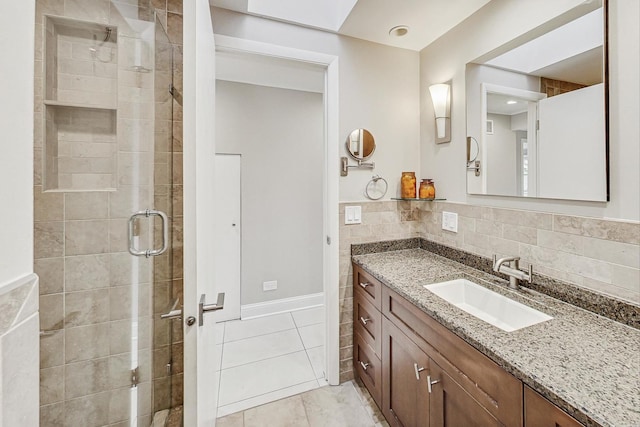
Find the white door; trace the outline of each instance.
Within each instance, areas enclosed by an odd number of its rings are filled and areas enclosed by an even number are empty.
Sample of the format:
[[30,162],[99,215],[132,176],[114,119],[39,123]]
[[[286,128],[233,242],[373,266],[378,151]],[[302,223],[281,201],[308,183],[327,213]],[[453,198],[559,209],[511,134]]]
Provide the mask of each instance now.
[[231,320],[240,318],[241,250],[241,155],[217,154],[215,162],[215,188],[216,206],[214,215],[215,231],[215,262],[216,268],[215,272],[217,291],[225,293],[225,308],[216,317],[216,322]]
[[[214,185],[215,151],[214,135],[215,99],[215,44],[208,0],[184,1],[183,20],[184,48],[184,87],[183,91],[184,135],[184,305],[183,313],[184,337],[184,425],[191,427],[210,427],[215,425],[218,387],[215,368],[215,317],[221,311],[212,311],[203,315],[199,314],[199,303],[203,294],[207,304],[215,304],[217,296],[215,286],[214,243],[215,235],[212,215],[215,205]],[[188,326],[190,318],[196,322]],[[203,321],[200,326],[200,315]]]

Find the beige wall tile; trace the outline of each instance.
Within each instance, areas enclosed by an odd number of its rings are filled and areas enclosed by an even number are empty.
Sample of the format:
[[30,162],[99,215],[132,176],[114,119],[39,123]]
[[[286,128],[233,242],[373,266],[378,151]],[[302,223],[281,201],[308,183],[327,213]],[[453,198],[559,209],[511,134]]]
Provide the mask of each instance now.
[[62,365],[64,362],[64,342],[65,330],[58,330],[51,334],[45,334],[40,337],[40,367],[45,368]]
[[115,423],[128,420],[130,413],[131,389],[129,386],[111,391],[109,397],[109,423]]
[[477,219],[476,222],[476,232],[480,234],[490,235],[497,237],[502,237],[502,223],[497,222],[489,220]]
[[552,230],[553,218],[552,214],[529,211],[504,209],[498,208],[484,208],[482,214],[482,219],[492,220],[499,223],[523,226],[548,230]]
[[65,226],[65,254],[68,256],[90,254],[96,254],[109,252],[109,222],[105,220],[91,220],[87,221],[66,221]]
[[610,267],[612,267],[612,282],[613,284],[624,288],[634,292],[640,293],[640,270],[636,268],[627,267],[619,265],[614,264]]
[[503,238],[532,245],[537,245],[537,229],[535,228],[519,226],[511,225],[505,225],[503,228]]
[[553,230],[561,232],[597,238],[638,245],[640,243],[640,223],[630,222],[614,221],[563,215],[554,215]]
[[75,292],[65,294],[65,323],[68,327],[88,325],[98,323],[103,323],[109,320],[109,306],[108,302],[109,289],[99,289],[95,290]]
[[62,402],[53,404],[40,406],[40,426],[63,426],[65,421],[64,403]]
[[65,362],[68,363],[99,358],[108,356],[110,351],[109,344],[109,339],[110,327],[109,323],[102,323],[78,327],[65,328]]
[[640,268],[640,246],[636,244],[621,243],[615,241],[591,238],[584,238],[584,256],[591,258],[609,262],[637,269]]
[[617,286],[615,284],[607,283],[588,278],[584,278],[582,286],[597,292],[626,300],[636,304],[640,304],[640,291]]
[[38,259],[34,260],[34,271],[39,277],[39,287],[40,295],[59,293],[63,292],[64,288],[64,258],[61,257],[57,258],[52,258]]
[[36,222],[34,225],[34,255],[35,259],[59,257],[64,255],[64,222]]
[[105,192],[82,192],[80,193],[65,193],[65,220],[72,220],[104,219],[109,217],[108,204],[109,193]]
[[549,248],[581,255],[584,253],[585,239],[584,237],[558,232],[543,230],[537,230],[537,245],[541,247]]
[[66,292],[104,288],[109,286],[110,258],[107,254],[101,255],[93,255],[65,257],[65,288]]
[[40,329],[46,331],[62,329],[64,324],[64,307],[63,294],[52,294],[50,295],[46,295],[40,296]]
[[64,377],[64,366],[58,366],[56,367],[48,368],[40,370],[40,404],[45,405],[60,402],[64,399],[64,382],[59,380]]

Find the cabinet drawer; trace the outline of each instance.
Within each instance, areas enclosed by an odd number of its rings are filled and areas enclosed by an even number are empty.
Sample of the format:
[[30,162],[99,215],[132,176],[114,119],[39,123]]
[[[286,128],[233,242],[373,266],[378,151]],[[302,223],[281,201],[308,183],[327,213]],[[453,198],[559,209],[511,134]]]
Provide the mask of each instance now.
[[404,298],[385,286],[383,290],[382,313],[421,348],[459,385],[502,423],[509,426],[523,426],[523,395],[522,382],[504,370],[494,362],[443,326]]
[[381,362],[375,354],[370,346],[361,338],[357,335],[354,335],[354,345],[353,354],[354,370],[356,374],[366,386],[377,405],[381,408],[382,388],[382,381]]
[[366,272],[357,265],[353,264],[353,283],[354,289],[362,290],[367,299],[373,306],[379,310],[381,309],[381,301],[382,283]]
[[371,346],[378,358],[381,358],[381,321],[382,315],[368,300],[363,291],[356,289],[354,291],[354,305],[353,309],[354,317],[354,332],[359,335],[365,342]]
[[579,427],[583,425],[554,404],[552,403],[535,391],[527,386],[524,386],[524,399],[525,421],[525,426],[532,427]]

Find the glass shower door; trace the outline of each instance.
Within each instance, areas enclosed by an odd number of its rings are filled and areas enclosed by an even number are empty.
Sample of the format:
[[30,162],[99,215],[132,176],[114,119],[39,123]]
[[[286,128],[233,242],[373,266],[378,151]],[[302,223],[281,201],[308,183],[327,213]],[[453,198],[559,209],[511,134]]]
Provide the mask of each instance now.
[[181,284],[173,265],[182,252],[174,248],[181,246],[181,222],[174,214],[176,180],[174,174],[174,101],[168,89],[173,80],[174,49],[150,5],[84,0],[57,2],[37,0],[36,33],[36,86],[35,109],[34,194],[35,268],[41,282],[41,426],[101,426],[106,425],[151,426],[155,413],[180,403],[181,358],[173,351],[181,334],[180,322],[160,319],[159,315],[181,294]]

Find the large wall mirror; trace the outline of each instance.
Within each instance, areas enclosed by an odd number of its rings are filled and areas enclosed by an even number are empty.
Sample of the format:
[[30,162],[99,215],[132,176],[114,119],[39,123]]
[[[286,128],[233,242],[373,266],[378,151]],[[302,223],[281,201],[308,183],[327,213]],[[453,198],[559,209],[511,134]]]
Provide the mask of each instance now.
[[595,0],[586,2],[498,49],[466,65],[466,93],[467,135],[477,140],[479,148],[480,174],[473,169],[467,171],[467,193],[476,194],[595,201],[609,201],[608,163],[607,14],[606,0]]

